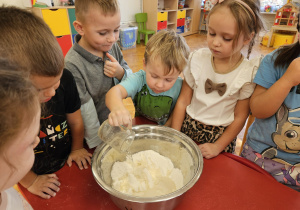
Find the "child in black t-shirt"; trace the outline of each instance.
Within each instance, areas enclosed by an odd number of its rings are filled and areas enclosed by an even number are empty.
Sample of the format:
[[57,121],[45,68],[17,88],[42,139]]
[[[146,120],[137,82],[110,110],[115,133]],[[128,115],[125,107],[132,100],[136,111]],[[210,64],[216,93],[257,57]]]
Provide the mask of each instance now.
[[26,70],[30,72],[30,78],[35,87],[38,89],[40,102],[43,104],[42,109],[42,115],[40,123],[40,142],[35,151],[35,161],[32,170],[19,182],[32,193],[47,199],[54,197],[59,190],[60,183],[55,173],[67,162],[70,167],[74,160],[80,169],[87,168],[91,161],[91,154],[83,148],[83,144],[84,128],[80,110],[80,101],[73,76],[68,70],[63,70],[64,66],[64,58],[60,47],[56,39],[53,35],[50,29],[41,19],[26,11],[15,7],[6,7],[2,6],[0,9],[0,32],[1,36],[0,43],[0,56],[8,58],[12,63],[16,63]]
[[[48,90],[43,88],[48,86],[46,81],[57,81],[50,77],[33,76],[33,84],[41,91],[45,91],[46,98],[42,99],[45,104],[44,112],[42,111],[40,123],[40,143],[35,149],[35,154],[36,158],[32,170],[37,174],[48,174],[53,173],[60,169],[64,165],[66,160],[68,159],[67,164],[71,165],[73,159],[77,159],[75,153],[79,153],[80,150],[73,151],[69,157],[72,143],[75,144],[79,141],[79,145],[73,145],[73,148],[78,149],[82,148],[82,140],[77,140],[78,138],[83,139],[83,124],[80,112],[80,107],[81,105],[78,93],[74,79],[72,75],[68,70],[64,69],[61,78],[56,82],[60,83],[58,87],[55,91],[55,94],[52,98],[48,97],[51,93],[48,94],[47,91],[51,92],[51,88],[55,89],[58,83],[54,83],[54,87],[52,87]],[[83,166],[87,169],[87,165],[84,161]],[[76,140],[72,142],[72,135]],[[80,163],[79,166],[82,170],[82,166]]]

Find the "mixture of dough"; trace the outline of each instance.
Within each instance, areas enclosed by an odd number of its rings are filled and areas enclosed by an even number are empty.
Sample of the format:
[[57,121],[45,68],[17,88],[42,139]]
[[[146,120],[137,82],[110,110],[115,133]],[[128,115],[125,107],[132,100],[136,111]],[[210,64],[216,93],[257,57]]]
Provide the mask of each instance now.
[[127,157],[124,162],[114,162],[111,172],[112,181],[112,187],[117,190],[123,193],[135,196],[144,197],[153,197],[167,194],[172,192],[182,187],[183,187],[183,177],[182,172],[178,168],[174,168],[172,161],[168,158],[152,150],[146,150],[133,154],[132,157]]

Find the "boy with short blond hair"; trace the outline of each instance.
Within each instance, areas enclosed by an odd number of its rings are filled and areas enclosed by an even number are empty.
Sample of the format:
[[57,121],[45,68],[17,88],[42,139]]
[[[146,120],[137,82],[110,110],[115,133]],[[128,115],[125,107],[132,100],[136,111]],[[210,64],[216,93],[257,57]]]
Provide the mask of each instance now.
[[126,78],[132,72],[123,58],[122,52],[116,42],[119,38],[120,16],[119,6],[117,0],[75,0],[75,10],[76,20],[73,24],[78,34],[75,38],[75,42],[72,48],[70,49],[65,58],[65,67],[73,73],[78,89],[81,102],[81,109],[85,127],[85,138],[90,148],[97,146],[101,142],[97,134],[98,129],[101,123],[108,118],[109,111],[105,104],[105,94],[115,85]]
[[129,76],[127,79],[114,87],[106,94],[106,104],[111,112],[109,115],[109,123],[116,126],[121,125],[131,125],[131,116],[129,112],[122,103],[122,99],[129,97],[133,99],[136,111],[136,115],[141,115],[162,125],[170,126],[171,122],[171,115],[180,92],[182,84],[182,80],[179,76],[186,65],[189,54],[189,48],[183,37],[172,30],[161,30],[151,38],[147,44],[144,56],[144,71],[142,70]]

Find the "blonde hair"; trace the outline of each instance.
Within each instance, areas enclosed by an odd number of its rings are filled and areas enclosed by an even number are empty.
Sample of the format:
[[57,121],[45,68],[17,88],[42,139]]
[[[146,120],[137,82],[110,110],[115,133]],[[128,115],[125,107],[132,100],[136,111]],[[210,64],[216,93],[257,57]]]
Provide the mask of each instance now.
[[225,7],[229,8],[232,14],[236,21],[237,25],[237,33],[233,40],[233,47],[235,47],[240,36],[242,33],[245,37],[246,38],[250,38],[251,35],[254,31],[254,35],[251,41],[250,40],[247,57],[248,59],[251,53],[252,49],[252,48],[255,42],[255,37],[264,26],[264,24],[261,16],[260,15],[260,2],[256,0],[225,0],[221,3],[217,3],[212,9],[209,13],[207,20],[207,24],[209,23],[209,19],[211,15],[218,11],[219,8]]
[[0,41],[0,56],[5,57],[12,62],[16,62],[25,70],[29,71],[31,75],[44,76],[51,76],[49,77],[57,76],[61,73],[64,66],[64,59],[62,51],[55,37],[48,26],[42,19],[27,11],[14,7],[6,7],[2,6],[0,9],[0,32],[1,36]]
[[75,3],[75,15],[77,20],[83,22],[84,24],[85,19],[85,15],[88,13],[89,9],[91,6],[96,7],[98,7],[101,12],[102,12],[104,16],[109,15],[113,15],[119,12],[119,5],[117,0],[76,0]]
[[37,91],[30,81],[27,71],[20,71],[19,67],[15,65],[11,65],[8,61],[4,59],[0,59],[0,123],[0,151],[2,151],[4,145],[10,141],[18,135],[22,129],[28,128],[29,122],[33,122],[34,118],[40,109],[40,104]]
[[184,38],[173,30],[162,30],[157,33],[150,38],[147,44],[144,55],[145,63],[146,64],[149,62],[154,62],[159,59],[166,68],[165,74],[169,73],[175,68],[180,72],[182,72],[187,63],[190,50]]

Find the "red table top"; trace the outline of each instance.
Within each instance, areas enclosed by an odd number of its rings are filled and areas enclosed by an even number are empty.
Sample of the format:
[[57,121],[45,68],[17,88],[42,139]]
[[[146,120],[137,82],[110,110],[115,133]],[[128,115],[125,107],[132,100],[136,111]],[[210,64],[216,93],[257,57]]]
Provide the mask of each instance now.
[[[185,195],[181,202],[176,208],[176,210],[223,209],[300,209],[300,193],[285,186],[279,183],[263,170],[253,163],[243,158],[228,153],[224,153],[212,159],[204,159],[204,164],[203,171],[198,181]],[[95,181],[90,168],[86,170],[79,170],[75,163],[71,167],[65,166],[56,173],[61,183],[60,191],[57,193],[56,197],[46,200],[32,194],[19,185],[21,191],[35,210],[50,210],[69,209],[76,210],[87,209],[91,210],[95,209],[116,210],[118,209],[111,200],[108,193],[101,188]],[[153,124],[152,122],[141,118],[136,118],[132,124]]]

